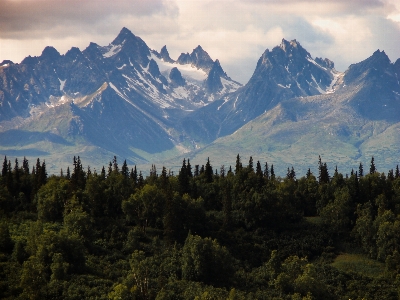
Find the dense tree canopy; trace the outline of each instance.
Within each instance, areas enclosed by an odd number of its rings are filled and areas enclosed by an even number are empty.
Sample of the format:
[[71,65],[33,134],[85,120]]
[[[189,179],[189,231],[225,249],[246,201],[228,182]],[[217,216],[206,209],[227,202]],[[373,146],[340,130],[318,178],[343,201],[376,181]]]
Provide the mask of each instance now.
[[[17,158],[13,164],[5,156],[0,178],[0,299],[316,299],[400,299],[400,174],[398,166],[385,174],[378,172],[372,157],[369,174],[364,174],[362,162],[357,172],[349,172],[350,176],[339,173],[337,169],[330,173],[327,164],[318,159],[318,174],[314,175],[310,170],[303,176],[295,172],[295,166],[288,166],[285,178],[276,177],[273,165],[249,159],[247,166],[238,153],[235,166],[213,168],[209,159],[201,166],[196,164],[193,171],[189,159],[184,159],[178,175],[174,175],[163,167],[159,175],[154,164],[146,178],[135,167],[129,168],[125,160],[120,168],[116,157],[98,174],[89,167],[85,170],[79,157],[74,157],[71,170],[48,176],[45,162],[38,159],[31,170],[25,157],[20,165]],[[347,270],[339,264],[341,257],[354,257]],[[355,257],[376,267],[370,272]]]

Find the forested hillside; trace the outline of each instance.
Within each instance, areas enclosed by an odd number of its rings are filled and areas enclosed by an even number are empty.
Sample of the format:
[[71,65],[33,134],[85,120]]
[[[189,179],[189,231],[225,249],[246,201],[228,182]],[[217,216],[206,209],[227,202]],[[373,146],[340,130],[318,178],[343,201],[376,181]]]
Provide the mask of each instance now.
[[296,174],[295,168],[288,168],[286,178],[275,177],[274,166],[264,162],[242,162],[238,154],[235,166],[214,168],[208,159],[203,166],[191,166],[190,161],[183,161],[179,174],[174,174],[163,168],[158,170],[154,164],[147,178],[135,167],[129,169],[126,163],[119,165],[116,157],[100,172],[84,167],[79,157],[73,159],[72,166],[58,175],[47,176],[46,162],[38,160],[33,164],[25,160],[10,162],[5,156],[0,180],[0,299],[297,299],[400,299],[400,172],[398,167],[388,171],[376,170],[374,159],[364,168],[361,163],[358,170],[348,170],[348,175],[344,175],[335,170],[330,170],[320,157],[318,162],[319,174]]

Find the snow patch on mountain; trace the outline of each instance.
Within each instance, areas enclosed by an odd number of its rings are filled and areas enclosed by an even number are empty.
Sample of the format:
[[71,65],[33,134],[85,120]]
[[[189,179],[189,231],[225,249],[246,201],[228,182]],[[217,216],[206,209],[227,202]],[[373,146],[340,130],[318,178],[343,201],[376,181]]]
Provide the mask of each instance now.
[[198,69],[189,64],[183,65],[175,63],[166,62],[163,60],[159,58],[153,53],[152,53],[150,58],[148,59],[153,59],[157,64],[161,73],[168,73],[168,75],[172,68],[177,67],[178,69],[181,73],[184,78],[190,80],[194,80],[200,82],[204,81],[207,77],[207,73],[201,69]]
[[104,58],[109,58],[115,55],[121,51],[122,45],[111,45],[108,47],[108,51],[105,53],[103,55]]

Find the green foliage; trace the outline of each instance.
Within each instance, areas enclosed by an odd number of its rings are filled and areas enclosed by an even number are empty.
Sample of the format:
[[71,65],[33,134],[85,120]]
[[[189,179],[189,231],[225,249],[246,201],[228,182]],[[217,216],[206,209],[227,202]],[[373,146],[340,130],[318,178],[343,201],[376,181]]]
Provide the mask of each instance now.
[[329,175],[327,165],[320,160],[318,179],[308,170],[306,177],[299,177],[291,167],[285,179],[275,176],[273,166],[266,163],[263,171],[259,160],[256,165],[251,157],[247,166],[243,165],[238,154],[234,172],[222,165],[219,172],[214,172],[209,158],[202,167],[196,166],[193,173],[189,160],[184,160],[179,173],[175,176],[164,168],[159,175],[154,164],[147,179],[134,167],[130,173],[126,160],[119,169],[116,156],[110,163],[108,174],[105,170],[99,175],[89,167],[84,171],[79,157],[75,157],[71,174],[47,177],[46,164],[38,159],[31,173],[26,158],[20,165],[5,158],[0,181],[0,299],[261,299],[399,299],[400,239],[400,176],[391,171],[387,177],[376,170],[365,175],[352,172],[350,177],[341,175],[336,168],[333,177]]
[[199,236],[189,234],[182,249],[182,278],[188,280],[199,281],[217,286],[226,286],[230,282],[233,270],[232,265],[233,261],[227,249],[219,245],[216,241],[209,238],[204,239]]

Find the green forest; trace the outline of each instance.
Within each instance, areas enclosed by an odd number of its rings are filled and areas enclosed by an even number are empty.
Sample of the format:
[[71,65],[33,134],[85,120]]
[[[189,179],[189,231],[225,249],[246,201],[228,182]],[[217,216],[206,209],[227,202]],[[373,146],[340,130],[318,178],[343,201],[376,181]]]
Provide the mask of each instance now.
[[284,299],[296,300],[325,299],[400,299],[400,174],[398,166],[384,172],[376,169],[374,159],[355,170],[346,170],[347,174],[340,174],[336,168],[329,169],[320,157],[316,164],[319,173],[296,174],[294,167],[288,168],[285,177],[276,177],[274,167],[266,162],[243,161],[238,154],[235,166],[214,168],[208,159],[204,165],[193,165],[185,158],[177,174],[153,165],[147,177],[135,167],[129,168],[126,161],[119,165],[116,157],[99,172],[83,166],[79,157],[74,157],[71,167],[57,175],[47,175],[46,162],[39,159],[31,165],[27,159],[11,161],[4,157],[0,182],[0,299],[7,299]]

